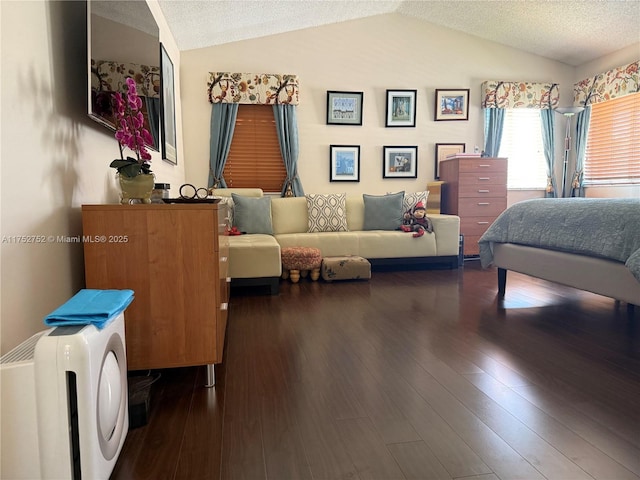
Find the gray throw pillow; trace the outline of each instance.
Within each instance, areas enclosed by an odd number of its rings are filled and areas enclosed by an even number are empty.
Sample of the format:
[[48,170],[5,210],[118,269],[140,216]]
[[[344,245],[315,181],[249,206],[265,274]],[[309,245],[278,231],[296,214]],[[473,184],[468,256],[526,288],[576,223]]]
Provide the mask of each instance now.
[[364,206],[364,230],[398,230],[402,224],[404,191],[397,193],[379,196],[363,194]]
[[234,218],[233,216],[234,225],[242,232],[249,234],[273,234],[271,210],[271,197],[267,196],[261,197],[248,197],[232,193],[234,208]]

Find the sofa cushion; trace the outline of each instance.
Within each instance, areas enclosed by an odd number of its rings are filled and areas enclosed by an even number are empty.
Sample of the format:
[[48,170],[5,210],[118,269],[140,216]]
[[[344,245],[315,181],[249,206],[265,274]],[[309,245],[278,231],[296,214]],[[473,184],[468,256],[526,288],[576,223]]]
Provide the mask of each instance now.
[[251,235],[246,235],[232,236],[228,237],[229,247],[228,277],[233,279],[246,278],[279,277],[282,273],[281,266],[281,251],[280,246],[273,235],[256,234]]
[[232,196],[234,204],[234,225],[242,232],[250,234],[273,234],[271,211],[271,198],[267,196],[261,197],[247,197],[233,193]]
[[307,233],[308,229],[308,211],[306,197],[273,197],[271,205],[272,211],[272,223],[274,235],[294,233]]
[[404,192],[397,193],[379,196],[373,195],[363,194],[364,206],[364,230],[395,230],[399,229],[402,223],[403,211],[403,204]]
[[306,198],[308,210],[308,233],[319,232],[331,232],[348,231],[347,227],[346,208],[346,193],[338,194],[306,194]]

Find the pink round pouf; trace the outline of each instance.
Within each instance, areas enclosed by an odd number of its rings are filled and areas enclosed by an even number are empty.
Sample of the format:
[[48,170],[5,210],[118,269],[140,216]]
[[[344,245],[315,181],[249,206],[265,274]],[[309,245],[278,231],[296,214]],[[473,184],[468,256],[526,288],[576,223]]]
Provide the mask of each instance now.
[[311,247],[286,247],[281,249],[281,256],[283,268],[283,278],[289,277],[293,283],[298,283],[300,276],[305,276],[310,272],[311,279],[315,281],[319,278],[322,261],[321,250]]

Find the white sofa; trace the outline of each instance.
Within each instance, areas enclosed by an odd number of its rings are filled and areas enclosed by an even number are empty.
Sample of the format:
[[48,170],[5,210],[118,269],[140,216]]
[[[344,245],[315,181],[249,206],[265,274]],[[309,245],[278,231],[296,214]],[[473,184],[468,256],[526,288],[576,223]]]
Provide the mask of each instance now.
[[[433,232],[414,239],[411,233],[387,230],[364,230],[364,202],[362,194],[346,195],[346,214],[348,231],[309,233],[307,201],[305,197],[282,198],[273,196],[271,200],[271,210],[273,235],[252,233],[229,237],[229,274],[233,285],[270,285],[272,293],[277,293],[282,269],[280,254],[281,248],[299,246],[319,248],[323,257],[332,256],[355,255],[367,258],[374,268],[378,266],[394,266],[406,268],[432,266],[436,268],[457,268],[459,263],[459,217],[452,215],[429,215],[433,225]],[[264,193],[259,189],[217,189],[212,192],[215,197],[229,197],[234,193],[245,196],[261,197]]]

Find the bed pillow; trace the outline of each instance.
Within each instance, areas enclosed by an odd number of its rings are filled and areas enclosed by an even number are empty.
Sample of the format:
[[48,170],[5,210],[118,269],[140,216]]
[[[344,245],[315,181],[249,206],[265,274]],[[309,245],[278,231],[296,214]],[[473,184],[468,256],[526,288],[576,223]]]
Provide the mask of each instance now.
[[331,232],[348,231],[346,213],[346,193],[338,194],[309,194],[305,195],[308,209],[308,232]]
[[399,229],[402,223],[403,213],[403,206],[404,192],[396,193],[379,196],[363,194],[364,206],[364,223],[363,230],[395,230]]
[[267,196],[261,197],[248,197],[232,193],[232,197],[234,205],[233,225],[238,228],[241,232],[249,234],[273,234],[271,210],[271,197]]

